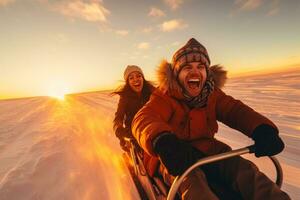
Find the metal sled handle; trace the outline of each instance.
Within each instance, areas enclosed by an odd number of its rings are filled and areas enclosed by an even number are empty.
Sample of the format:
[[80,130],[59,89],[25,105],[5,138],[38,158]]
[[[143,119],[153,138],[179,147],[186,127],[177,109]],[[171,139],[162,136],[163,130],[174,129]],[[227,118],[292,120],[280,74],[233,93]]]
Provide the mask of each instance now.
[[124,137],[124,140],[129,143],[130,147],[130,151],[129,152],[132,159],[135,173],[138,174],[140,173],[140,170],[138,166],[138,160],[135,150],[134,151],[133,139],[128,137]]
[[[225,159],[232,157],[241,155],[249,153],[254,153],[255,149],[254,145],[242,148],[228,152],[223,153],[211,156],[201,159],[194,164],[184,172],[181,176],[177,176],[172,184],[168,194],[167,200],[172,200],[174,199],[179,187],[184,179],[191,171],[200,166],[206,164]],[[278,160],[273,156],[269,156],[269,157],[275,166],[277,175],[276,182],[276,184],[280,187],[281,187],[283,178],[283,174],[281,166]]]

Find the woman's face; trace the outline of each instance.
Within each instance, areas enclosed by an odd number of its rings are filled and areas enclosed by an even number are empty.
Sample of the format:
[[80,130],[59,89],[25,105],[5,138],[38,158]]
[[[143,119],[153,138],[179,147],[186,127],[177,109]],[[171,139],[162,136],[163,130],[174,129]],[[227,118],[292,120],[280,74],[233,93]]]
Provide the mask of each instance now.
[[143,81],[144,83],[143,75],[141,73],[137,72],[133,72],[129,74],[128,79],[129,85],[130,87],[134,92],[141,93],[141,92],[143,88]]
[[191,62],[184,66],[183,67],[180,72],[179,75],[179,81],[181,84],[191,97],[194,97],[199,95],[203,87],[207,77],[206,68],[202,63],[198,62]]

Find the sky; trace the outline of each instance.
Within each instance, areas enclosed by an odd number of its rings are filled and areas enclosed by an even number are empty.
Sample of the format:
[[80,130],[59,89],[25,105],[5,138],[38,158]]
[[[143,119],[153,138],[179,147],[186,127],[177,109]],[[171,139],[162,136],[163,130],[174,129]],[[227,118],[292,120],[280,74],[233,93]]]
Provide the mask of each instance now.
[[143,69],[146,79],[156,81],[155,70],[162,59],[170,60],[174,52],[193,37],[206,47],[209,53],[212,64],[222,64],[231,76],[248,73],[254,71],[272,71],[300,66],[300,1],[296,0],[157,0],[43,0],[0,0],[0,99],[73,93],[99,90],[112,89],[123,83],[123,72],[127,64],[137,64]]

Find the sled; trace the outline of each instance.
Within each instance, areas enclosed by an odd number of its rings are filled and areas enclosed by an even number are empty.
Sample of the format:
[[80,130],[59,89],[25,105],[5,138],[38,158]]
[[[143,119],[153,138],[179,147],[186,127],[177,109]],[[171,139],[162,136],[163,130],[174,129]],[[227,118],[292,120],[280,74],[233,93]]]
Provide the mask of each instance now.
[[[143,166],[142,155],[140,148],[134,142],[132,138],[126,138],[127,144],[128,142],[129,152],[124,153],[124,159],[127,166],[141,198],[143,200],[167,200],[180,199],[180,197],[177,193],[178,189],[184,179],[190,172],[196,168],[206,164],[214,162],[232,157],[255,152],[254,145],[211,156],[209,156],[199,160],[185,171],[182,175],[176,177],[170,188],[163,181],[161,177],[151,177],[147,174],[144,164]],[[283,178],[283,174],[281,166],[279,162],[275,156],[269,156],[269,158],[272,162],[276,170],[277,177],[275,183],[280,187],[282,186]],[[240,199],[230,195],[223,199]],[[228,196],[228,193],[223,194]]]

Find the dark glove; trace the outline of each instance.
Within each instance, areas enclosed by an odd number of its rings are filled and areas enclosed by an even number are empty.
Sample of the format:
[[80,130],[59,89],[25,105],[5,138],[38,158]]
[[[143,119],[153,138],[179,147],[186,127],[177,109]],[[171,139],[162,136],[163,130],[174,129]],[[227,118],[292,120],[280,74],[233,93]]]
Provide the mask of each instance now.
[[284,148],[284,144],[278,134],[278,130],[270,125],[262,124],[255,128],[255,129],[252,134],[252,139],[254,140],[255,144],[255,156],[257,157],[266,156],[270,156],[275,155],[281,152]]
[[129,143],[125,141],[125,138],[133,138],[133,137],[129,129],[128,128],[120,127],[116,129],[115,134],[118,137],[120,144],[121,147],[124,151],[129,152],[130,145],[127,144]]
[[115,134],[120,140],[120,138],[129,137],[132,135],[130,130],[127,128],[122,127],[118,127],[115,132]]
[[119,138],[120,145],[123,151],[129,152],[130,151],[129,148],[128,142],[126,142],[123,138]]
[[174,134],[170,133],[161,133],[165,135],[160,136],[155,142],[154,147],[155,154],[156,153],[157,153],[161,161],[171,175],[176,176],[181,174],[192,165],[199,159],[204,157],[204,154],[186,142],[177,138]]

